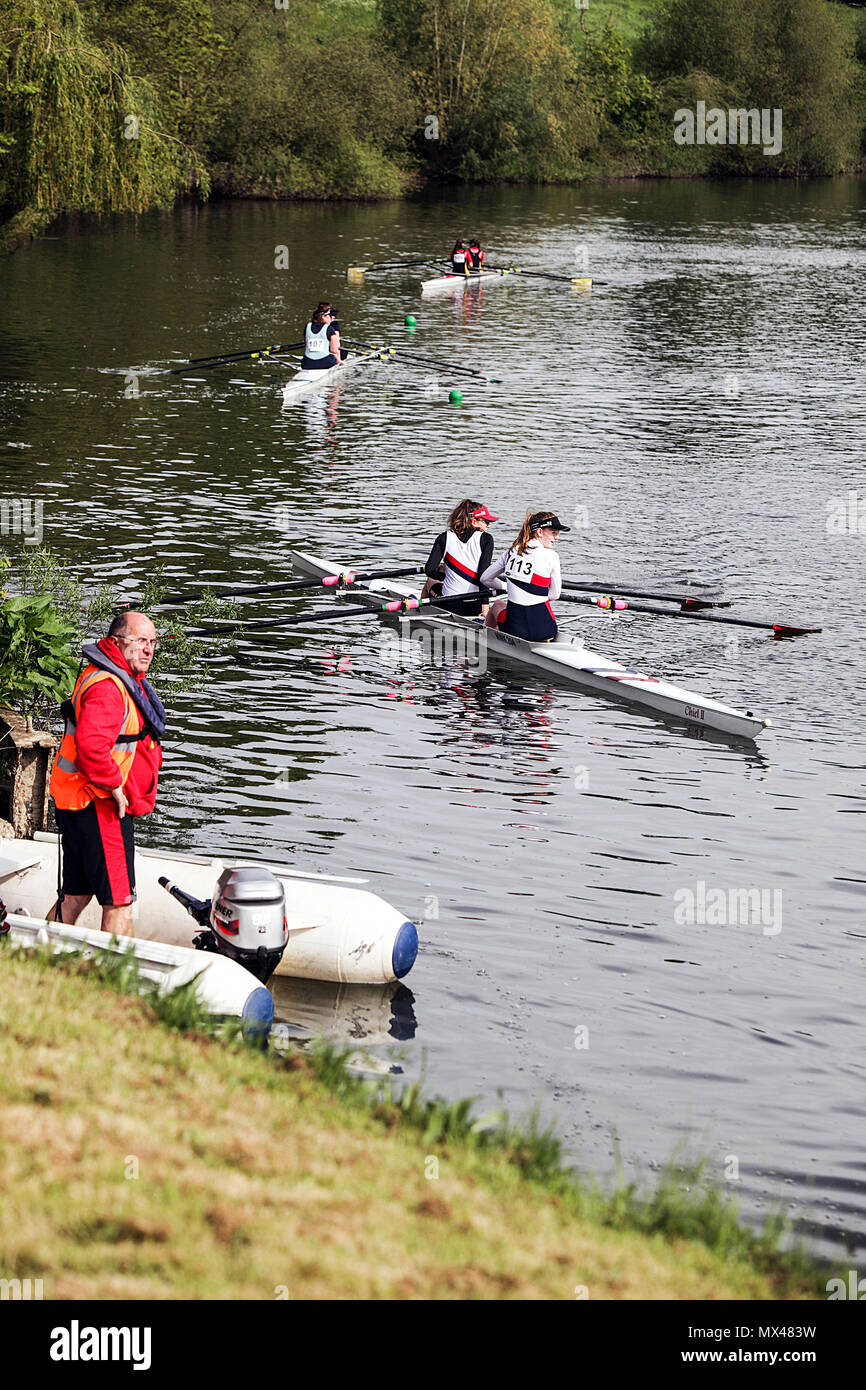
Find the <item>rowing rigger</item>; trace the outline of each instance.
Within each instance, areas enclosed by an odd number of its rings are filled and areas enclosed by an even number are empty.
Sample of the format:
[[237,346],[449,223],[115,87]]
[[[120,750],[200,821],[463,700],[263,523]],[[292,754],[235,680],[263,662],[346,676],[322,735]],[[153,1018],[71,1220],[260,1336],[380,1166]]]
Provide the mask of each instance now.
[[[535,644],[491,628],[482,628],[477,618],[427,608],[421,613],[413,610],[420,594],[417,583],[388,579],[376,579],[351,589],[352,600],[382,612],[385,599],[402,600],[413,623],[472,633],[494,655],[536,668],[548,675],[593,692],[637,705],[693,726],[711,729],[741,738],[754,739],[772,723],[749,710],[740,711],[721,702],[621,664],[586,648],[581,637],[560,632],[555,642]],[[340,574],[340,566],[305,553],[295,552],[292,557],[294,572],[319,579]]]

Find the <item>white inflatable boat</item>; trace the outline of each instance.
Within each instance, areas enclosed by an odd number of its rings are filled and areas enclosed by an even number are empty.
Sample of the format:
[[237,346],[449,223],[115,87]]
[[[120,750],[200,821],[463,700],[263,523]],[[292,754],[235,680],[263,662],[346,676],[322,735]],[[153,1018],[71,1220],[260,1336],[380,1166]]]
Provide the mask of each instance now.
[[[350,984],[382,985],[403,978],[411,969],[418,953],[417,927],[383,899],[362,887],[365,880],[309,875],[273,863],[257,866],[271,871],[284,888],[288,940],[275,974]],[[201,929],[181,904],[168,894],[158,881],[165,876],[195,899],[210,899],[216,884],[228,866],[250,865],[255,861],[170,854],[162,851],[136,850],[137,901],[133,908],[135,940],[189,949]],[[0,839],[0,896],[11,915],[32,920],[41,928],[56,897],[57,871],[57,836],[38,834],[34,840]],[[100,933],[101,912],[93,901],[79,919],[76,927]]]

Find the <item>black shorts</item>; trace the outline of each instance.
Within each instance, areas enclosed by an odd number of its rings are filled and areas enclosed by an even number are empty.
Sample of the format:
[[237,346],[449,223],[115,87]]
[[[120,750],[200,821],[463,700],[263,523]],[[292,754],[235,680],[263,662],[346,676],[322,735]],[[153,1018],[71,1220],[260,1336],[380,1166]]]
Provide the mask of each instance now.
[[94,895],[101,906],[127,906],[135,900],[134,846],[134,817],[127,813],[121,820],[114,798],[97,798],[81,811],[57,810],[57,821],[62,843],[62,868],[61,895]]
[[531,642],[539,643],[555,639],[558,632],[558,627],[549,602],[544,602],[525,606],[512,603],[506,605],[504,620],[500,624],[501,631]]

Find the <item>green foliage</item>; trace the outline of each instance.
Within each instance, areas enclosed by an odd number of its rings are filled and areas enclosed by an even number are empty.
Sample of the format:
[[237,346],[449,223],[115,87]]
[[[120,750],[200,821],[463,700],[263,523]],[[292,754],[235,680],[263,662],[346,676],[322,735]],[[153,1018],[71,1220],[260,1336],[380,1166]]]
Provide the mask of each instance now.
[[608,22],[599,34],[588,37],[585,47],[584,69],[600,104],[604,120],[623,137],[636,138],[644,134],[649,117],[657,111],[658,94],[647,76],[633,69],[630,52],[620,34]]
[[[0,601],[5,595],[3,576],[13,572],[20,595],[0,607],[0,700],[47,725],[57,721],[57,705],[70,695],[80,663],[81,646],[102,636],[117,610],[117,600],[107,585],[88,591],[48,547],[23,547],[13,567],[8,556],[0,556]],[[185,629],[215,618],[232,620],[240,615],[240,605],[206,593],[200,602],[188,605],[172,618],[172,630],[161,635],[148,677],[168,677],[173,694],[202,688],[207,682],[207,661],[216,651],[232,654],[237,650],[237,633],[231,630],[202,639],[190,638]],[[163,568],[158,566],[152,570],[137,608],[144,612],[161,601],[167,591]],[[55,644],[55,658],[49,667],[36,661],[35,635],[28,636],[29,627],[44,619],[49,623],[42,636]],[[50,628],[55,620],[65,635],[62,641]],[[11,624],[19,631],[14,645],[11,641]],[[57,678],[53,684],[46,679],[50,673]],[[66,651],[69,660],[60,660]]]
[[71,624],[65,623],[49,596],[19,596],[6,598],[0,605],[0,703],[18,711],[31,723],[37,713],[66,698],[76,677],[78,662],[73,644],[75,631]]
[[[76,629],[68,614],[68,607],[56,601],[50,592],[36,592],[25,587],[22,594],[10,597],[5,583],[12,567],[8,555],[0,555],[0,703],[19,712],[31,725],[34,718],[44,716],[58,703],[67,697],[77,674]],[[25,569],[27,573],[38,570],[47,551],[25,549]]]
[[108,586],[102,586],[89,593],[55,554],[46,546],[22,548],[20,563],[17,567],[22,594],[48,595],[65,621],[75,628],[77,645],[89,638],[97,627],[105,624],[113,614],[115,604]]
[[[663,138],[672,143],[673,115],[676,108],[693,106],[696,98],[725,107],[782,110],[783,146],[781,154],[765,156],[759,145],[707,145],[690,155],[708,172],[786,174],[831,174],[855,165],[864,125],[864,73],[855,60],[851,28],[826,0],[753,0],[745,7],[740,0],[662,0],[637,53],[638,61],[661,86],[669,134]],[[727,100],[712,100],[721,90]]]
[[0,127],[4,147],[0,169],[0,204],[17,209],[35,209],[53,214],[71,209],[100,212],[137,211],[170,203],[181,188],[202,179],[192,156],[163,125],[158,97],[151,83],[132,74],[126,52],[116,44],[95,45],[87,34],[82,15],[73,0],[0,0]]
[[583,156],[597,144],[599,110],[556,7],[533,0],[481,0],[472,8],[462,0],[422,0],[409,6],[404,0],[380,0],[379,11],[383,36],[413,80],[416,116],[415,155],[432,171],[444,177],[573,181],[581,177]]
[[182,138],[204,153],[217,192],[240,196],[301,197],[370,197],[402,194],[408,181],[397,159],[404,153],[407,130],[408,86],[393,58],[366,25],[359,30],[356,12],[327,4],[294,1],[284,9],[251,0],[151,0],[81,0],[101,41],[122,43],[136,65],[146,72]]
[[[0,0],[0,204],[16,214],[0,232],[0,252],[16,249],[60,209],[135,210],[167,204],[183,189],[275,198],[364,198],[400,196],[423,175],[441,179],[575,182],[591,172],[673,174],[825,174],[856,167],[866,147],[866,18],[845,5],[814,0],[592,0],[585,11],[564,0],[315,0],[174,0]],[[783,111],[783,152],[766,157],[757,145],[676,145],[673,113],[700,100],[710,105]],[[646,18],[648,27],[633,54],[629,44]]]
[[[241,614],[241,605],[231,600],[220,600],[212,591],[205,591],[201,599],[178,610],[171,620],[171,631],[161,633],[148,678],[169,677],[174,695],[201,688],[205,682],[206,662],[216,651],[232,655],[237,651],[237,632],[232,630],[200,639],[189,636],[185,628],[198,626],[209,620],[233,620]],[[139,611],[147,613],[162,602],[169,590],[163,566],[156,566],[151,570],[136,607]]]

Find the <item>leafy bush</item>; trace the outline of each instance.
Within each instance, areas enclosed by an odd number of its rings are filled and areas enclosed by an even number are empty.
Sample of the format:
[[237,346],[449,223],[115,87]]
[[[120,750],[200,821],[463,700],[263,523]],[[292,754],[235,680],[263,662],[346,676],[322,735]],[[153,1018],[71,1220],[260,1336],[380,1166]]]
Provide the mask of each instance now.
[[34,717],[67,697],[75,680],[79,662],[74,647],[75,629],[61,617],[49,596],[17,596],[0,599],[0,703],[21,713],[27,719],[27,728],[32,728]]
[[782,110],[783,148],[778,156],[765,156],[758,145],[705,146],[690,156],[711,172],[785,174],[831,174],[856,164],[864,122],[864,73],[855,60],[850,28],[837,9],[822,0],[722,0],[662,0],[635,56],[662,89],[669,143],[673,145],[673,112],[701,98],[714,105],[712,87],[724,89],[727,107]]

